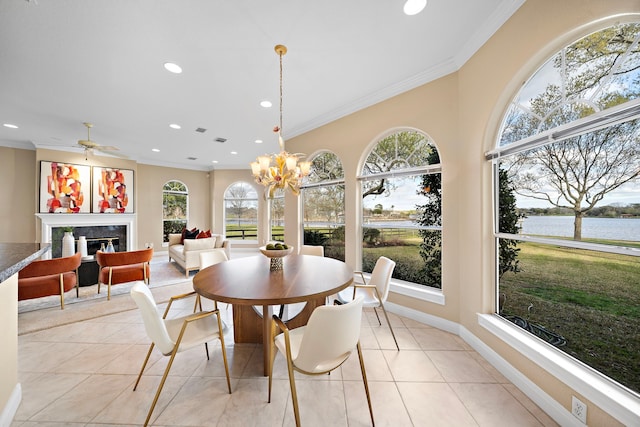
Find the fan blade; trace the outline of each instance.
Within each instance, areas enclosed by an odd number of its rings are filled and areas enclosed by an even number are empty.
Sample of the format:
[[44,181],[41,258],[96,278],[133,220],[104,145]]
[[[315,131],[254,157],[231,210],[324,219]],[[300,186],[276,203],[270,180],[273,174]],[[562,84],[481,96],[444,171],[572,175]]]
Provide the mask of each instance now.
[[113,156],[125,159],[128,159],[129,157],[119,152],[119,149],[116,147],[95,147],[94,149],[108,155],[112,155]]

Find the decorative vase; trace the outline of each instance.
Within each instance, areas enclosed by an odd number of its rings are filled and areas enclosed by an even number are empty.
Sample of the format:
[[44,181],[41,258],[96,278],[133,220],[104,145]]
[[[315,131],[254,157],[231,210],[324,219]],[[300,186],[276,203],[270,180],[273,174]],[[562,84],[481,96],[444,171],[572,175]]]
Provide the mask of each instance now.
[[80,253],[82,258],[84,258],[88,257],[88,249],[87,245],[86,236],[79,236],[78,241],[78,250]]
[[115,248],[114,247],[111,238],[110,240],[109,238],[108,243],[104,252],[109,253],[113,253],[115,252]]
[[62,257],[67,257],[72,256],[75,252],[75,240],[72,232],[64,232],[64,235],[62,239]]

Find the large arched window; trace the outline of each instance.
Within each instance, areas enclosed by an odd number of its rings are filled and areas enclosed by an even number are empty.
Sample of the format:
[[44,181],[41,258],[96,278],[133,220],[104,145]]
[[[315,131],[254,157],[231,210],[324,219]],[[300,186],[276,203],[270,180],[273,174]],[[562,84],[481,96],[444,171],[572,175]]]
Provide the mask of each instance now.
[[273,198],[267,199],[269,210],[270,234],[269,239],[284,242],[284,232],[285,224],[284,215],[285,209],[284,192],[280,191],[275,193]]
[[394,260],[397,264],[392,277],[400,280],[441,289],[441,206],[440,161],[438,152],[432,140],[423,133],[412,130],[404,130],[393,133],[379,140],[368,155],[359,178],[362,188],[362,270],[370,272],[379,256],[385,256]]
[[541,66],[516,95],[505,116],[495,149],[486,155],[493,163],[496,200],[495,221],[498,314],[547,342],[551,351],[562,351],[635,391],[640,393],[640,342],[637,331],[640,327],[640,250],[640,99],[640,23],[616,25],[588,35],[564,48]]
[[224,194],[225,212],[225,234],[228,239],[257,240],[258,214],[258,198],[257,193],[251,184],[244,182],[236,182],[228,187]]
[[163,242],[168,242],[168,235],[171,233],[181,233],[184,227],[186,227],[188,220],[188,190],[185,184],[179,181],[173,180],[164,184],[163,189]]
[[313,157],[311,171],[302,190],[303,211],[304,245],[320,245],[324,247],[325,256],[345,261],[344,206],[344,174],[342,164],[337,156],[330,152],[323,152]]

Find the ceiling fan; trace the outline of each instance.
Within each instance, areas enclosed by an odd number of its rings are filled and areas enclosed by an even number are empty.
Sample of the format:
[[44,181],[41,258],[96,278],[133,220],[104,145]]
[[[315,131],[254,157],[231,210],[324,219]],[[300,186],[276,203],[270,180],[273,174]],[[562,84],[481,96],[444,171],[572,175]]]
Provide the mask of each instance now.
[[87,129],[87,140],[78,140],[77,144],[84,149],[85,153],[85,161],[89,154],[93,154],[94,150],[121,157],[125,158],[128,157],[118,152],[120,148],[113,146],[107,146],[101,145],[90,139],[90,130],[93,126],[93,123],[83,122],[84,125]]

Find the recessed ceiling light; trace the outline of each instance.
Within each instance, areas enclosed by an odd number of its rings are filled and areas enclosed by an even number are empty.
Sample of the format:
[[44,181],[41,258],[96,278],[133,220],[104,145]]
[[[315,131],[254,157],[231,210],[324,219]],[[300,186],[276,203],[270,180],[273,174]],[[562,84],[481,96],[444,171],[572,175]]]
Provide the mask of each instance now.
[[168,71],[172,73],[178,74],[182,73],[182,68],[178,65],[174,63],[168,62],[167,62],[163,64],[165,69]]
[[257,139],[256,138],[255,143],[259,144],[263,143],[263,140],[259,139]]
[[13,129],[17,129],[18,127],[19,126],[12,124],[6,123],[4,124],[3,125],[3,126],[9,128]]
[[216,160],[212,160],[212,163],[216,164],[219,162]]
[[160,152],[160,150],[156,148],[153,148],[152,151],[155,152]]
[[260,102],[260,105],[265,108],[269,108],[272,107],[272,103],[271,102],[267,100],[264,100]]
[[425,7],[427,3],[427,0],[407,0],[404,5],[403,10],[405,14],[410,16],[415,15],[421,12]]
[[181,129],[181,126],[178,124],[172,123],[174,124],[170,124],[169,127],[171,127],[173,129]]
[[231,151],[230,154],[235,155],[237,155],[239,153],[235,151]]

